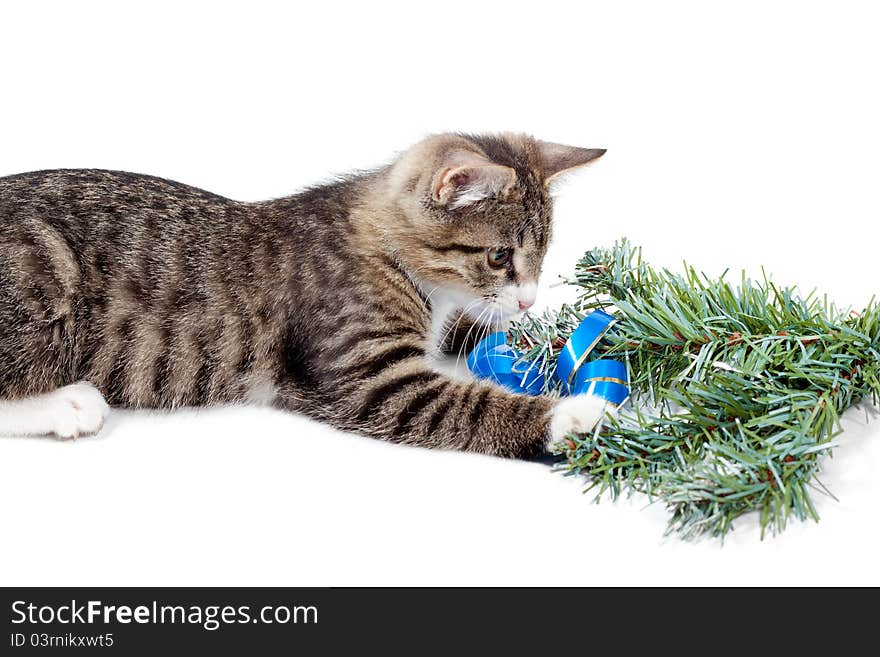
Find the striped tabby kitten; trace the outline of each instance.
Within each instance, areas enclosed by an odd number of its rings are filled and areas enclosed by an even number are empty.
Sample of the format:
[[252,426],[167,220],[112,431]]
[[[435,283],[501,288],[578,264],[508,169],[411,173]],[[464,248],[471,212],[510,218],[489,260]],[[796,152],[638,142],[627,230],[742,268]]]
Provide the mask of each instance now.
[[459,381],[434,371],[431,358],[440,350],[463,350],[494,325],[531,306],[551,231],[551,200],[547,188],[560,173],[590,162],[605,151],[545,143],[523,135],[470,136],[446,134],[427,138],[387,166],[270,202],[243,203],[155,177],[103,170],[55,170],[0,177],[0,434],[72,437],[98,432],[111,405],[132,408],[171,408],[242,402],[265,403],[306,414],[339,427],[401,443],[519,457],[539,454],[568,432],[589,430],[601,419],[605,406],[594,397],[551,398],[513,395],[486,381]]

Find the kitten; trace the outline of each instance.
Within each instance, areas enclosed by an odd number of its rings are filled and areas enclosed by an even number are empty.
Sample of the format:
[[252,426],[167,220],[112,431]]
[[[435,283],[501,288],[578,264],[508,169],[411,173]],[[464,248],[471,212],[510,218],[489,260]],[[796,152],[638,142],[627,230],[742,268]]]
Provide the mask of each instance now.
[[132,408],[170,408],[242,402],[263,403],[301,412],[339,427],[401,443],[519,457],[535,456],[569,432],[591,430],[604,414],[603,402],[581,395],[563,400],[515,395],[485,381],[458,381],[434,371],[430,358],[439,349],[464,351],[495,325],[533,304],[539,274],[551,233],[551,199],[547,187],[562,173],[600,157],[605,150],[568,147],[518,135],[475,136],[446,134],[424,139],[387,166],[270,202],[243,203],[152,176],[100,170],[41,171],[0,178],[0,433],[75,437],[99,431],[111,405]]

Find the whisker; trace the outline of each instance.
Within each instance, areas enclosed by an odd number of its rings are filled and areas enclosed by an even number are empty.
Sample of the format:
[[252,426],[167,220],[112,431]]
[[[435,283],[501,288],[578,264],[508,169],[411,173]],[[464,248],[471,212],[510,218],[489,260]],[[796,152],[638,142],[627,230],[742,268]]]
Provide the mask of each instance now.
[[462,355],[462,351],[468,343],[468,340],[472,331],[479,325],[482,327],[482,318],[489,309],[488,305],[481,310],[474,323],[470,327],[467,332],[457,355],[455,363],[455,367],[457,370],[460,359]]
[[[497,325],[497,323],[491,321],[491,319],[480,326],[481,333],[479,335],[479,339],[475,342],[477,344],[489,335]],[[484,312],[491,311],[493,306],[487,305]],[[462,356],[462,352],[460,348],[456,363],[457,368],[458,359]],[[463,343],[462,347],[467,343]]]
[[455,331],[470,308],[479,303],[479,299],[469,302],[464,308],[459,311],[460,313],[457,320],[450,325],[444,332],[440,338],[437,346],[441,349],[446,340],[454,331]]

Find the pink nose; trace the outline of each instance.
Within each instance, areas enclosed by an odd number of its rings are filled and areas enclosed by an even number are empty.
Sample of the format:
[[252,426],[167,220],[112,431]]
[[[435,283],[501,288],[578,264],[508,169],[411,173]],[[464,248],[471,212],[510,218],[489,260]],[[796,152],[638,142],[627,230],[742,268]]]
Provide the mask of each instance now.
[[530,300],[528,301],[519,300],[518,303],[520,311],[521,310],[526,310],[530,308],[534,303],[535,302]]

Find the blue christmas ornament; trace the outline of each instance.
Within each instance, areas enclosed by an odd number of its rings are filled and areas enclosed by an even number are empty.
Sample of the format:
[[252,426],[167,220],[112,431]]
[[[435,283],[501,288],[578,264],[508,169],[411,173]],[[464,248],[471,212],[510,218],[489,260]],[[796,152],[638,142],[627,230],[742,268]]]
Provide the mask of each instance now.
[[[562,394],[590,394],[603,398],[618,407],[629,398],[628,378],[625,365],[618,361],[604,359],[587,362],[588,357],[598,343],[618,320],[599,309],[587,315],[570,337],[560,353],[555,376],[562,385]],[[544,391],[545,380],[538,370],[537,364],[522,360],[522,354],[507,343],[507,333],[497,331],[479,342],[467,357],[468,367],[475,376],[493,381],[516,393],[539,395]]]
[[468,367],[477,377],[491,380],[514,392],[537,395],[543,391],[545,380],[536,367],[529,363],[518,362],[521,358],[521,354],[507,344],[507,335],[503,332],[496,332],[483,339],[469,354],[467,358]]

